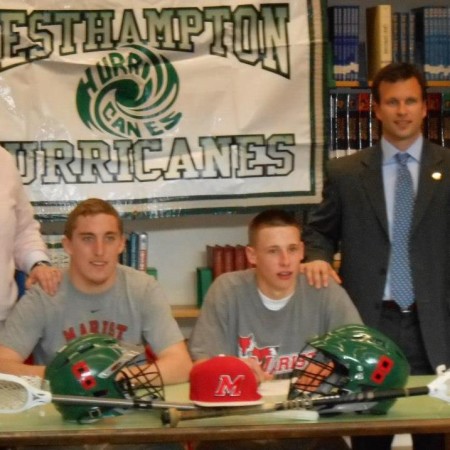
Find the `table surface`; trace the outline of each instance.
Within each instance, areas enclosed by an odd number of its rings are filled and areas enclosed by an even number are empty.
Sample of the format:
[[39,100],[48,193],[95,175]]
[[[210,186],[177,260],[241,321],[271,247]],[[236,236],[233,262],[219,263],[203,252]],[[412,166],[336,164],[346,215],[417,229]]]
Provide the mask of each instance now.
[[[450,405],[443,401],[426,396],[415,396],[398,400],[386,415],[376,415],[349,413],[335,415],[312,421],[296,420],[279,416],[276,412],[241,416],[233,416],[180,422],[176,428],[163,427],[160,420],[160,411],[131,411],[121,416],[103,419],[93,424],[76,424],[63,421],[53,405],[37,407],[18,414],[2,414],[0,420],[0,445],[71,445],[103,443],[107,442],[119,444],[177,441],[183,442],[190,441],[238,439],[266,439],[324,437],[336,436],[417,433],[450,433]],[[188,389],[187,384],[166,387],[167,401],[187,402]],[[431,381],[432,377],[410,377],[409,386],[422,386]]]

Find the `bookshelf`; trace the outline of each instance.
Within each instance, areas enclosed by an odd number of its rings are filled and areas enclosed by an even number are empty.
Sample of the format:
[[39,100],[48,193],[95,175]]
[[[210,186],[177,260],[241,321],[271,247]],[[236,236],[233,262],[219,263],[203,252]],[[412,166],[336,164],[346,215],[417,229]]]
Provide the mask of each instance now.
[[[448,24],[450,20],[448,9],[450,5],[447,0],[433,0],[429,3],[422,0],[411,0],[407,2],[396,0],[391,2],[376,0],[328,0],[327,8],[358,8],[359,44],[358,60],[360,72],[356,79],[335,80],[334,87],[367,87],[370,83],[370,77],[367,73],[367,60],[371,45],[381,34],[380,30],[374,34],[372,38],[367,39],[367,33],[372,28],[368,26],[367,15],[375,8],[385,4],[390,7],[392,14],[392,30],[397,30],[397,33],[392,32],[392,59],[397,59],[418,61],[418,55],[424,53],[419,51],[414,52],[417,48],[407,49],[408,42],[407,38],[411,39],[406,25],[401,27],[400,16],[404,17],[418,8],[427,7],[432,7],[440,10],[440,19],[432,23],[431,27],[433,34],[431,47],[435,49],[433,63],[450,66],[450,60],[444,60],[443,55],[450,55],[449,31]],[[429,76],[429,85],[435,87],[450,86],[450,74],[443,81],[436,76]],[[353,36],[355,32],[352,26],[345,25],[352,30],[347,31],[342,41],[348,46],[348,42],[353,43],[349,45],[355,47]],[[404,36],[406,40],[403,44],[404,52],[400,55],[401,41],[394,42],[396,34]],[[328,27],[330,42],[333,42],[332,33],[335,28],[331,23]],[[411,25],[414,35],[422,34]],[[343,19],[347,24],[349,21],[348,17]],[[345,52],[354,52],[354,50],[341,50]],[[411,14],[411,21],[415,22],[413,15]],[[332,43],[329,48],[332,49]]]
[[[447,0],[435,0],[431,2],[420,0],[387,2],[383,1],[329,0],[327,4],[330,18],[347,16],[347,24],[349,14],[355,15],[359,18],[358,72],[356,81],[354,73],[343,80],[339,76],[329,80],[328,98],[329,124],[329,158],[344,156],[376,143],[381,135],[381,129],[372,111],[370,88],[372,73],[390,61],[408,61],[421,64],[427,78],[428,92],[428,114],[424,122],[424,136],[439,145],[450,147],[450,6]],[[420,26],[426,15],[431,15],[435,19],[432,46],[438,48],[434,57],[426,61],[420,60],[426,51],[419,51],[424,45]],[[332,66],[343,62],[342,57],[331,54],[337,49],[333,43],[334,29],[345,26],[328,24]],[[353,37],[355,30],[350,30],[349,37],[341,39],[344,44],[349,42],[354,50],[339,50],[353,55],[356,49]],[[437,59],[436,54],[448,55],[448,59]],[[390,28],[381,24],[390,23]],[[345,11],[353,11],[358,8],[358,13]],[[336,74],[336,69],[332,69],[331,73]],[[336,14],[336,9],[344,11]],[[349,73],[345,68],[339,70]]]

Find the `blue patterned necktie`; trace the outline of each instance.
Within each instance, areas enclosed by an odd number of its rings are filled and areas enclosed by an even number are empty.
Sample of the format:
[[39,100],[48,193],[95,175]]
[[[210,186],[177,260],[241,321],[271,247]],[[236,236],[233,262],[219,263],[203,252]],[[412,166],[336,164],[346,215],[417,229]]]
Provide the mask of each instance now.
[[414,203],[414,192],[412,178],[409,170],[407,166],[407,162],[410,155],[407,153],[398,153],[395,155],[397,162],[397,175],[395,189],[393,223],[393,230],[391,250],[390,275],[391,291],[392,297],[402,310],[407,309],[414,301],[414,295],[409,254],[409,247],[411,226]]

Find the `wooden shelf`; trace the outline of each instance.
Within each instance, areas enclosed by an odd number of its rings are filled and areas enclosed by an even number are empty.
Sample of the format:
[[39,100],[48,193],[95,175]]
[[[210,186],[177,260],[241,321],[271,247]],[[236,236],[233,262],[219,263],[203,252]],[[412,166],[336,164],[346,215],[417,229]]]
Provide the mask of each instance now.
[[[330,90],[342,88],[357,88],[366,89],[371,87],[373,81],[369,81],[366,86],[361,85],[358,81],[335,81],[335,87],[329,88]],[[428,80],[426,83],[427,87],[444,87],[442,88],[450,87],[450,80]]]
[[337,81],[335,82],[336,88],[347,87],[361,87],[361,84],[357,81]]
[[171,306],[173,315],[176,319],[186,319],[197,318],[199,314],[199,309],[197,306],[185,305],[173,305]]
[[448,80],[443,80],[441,81],[437,80],[433,80],[431,81],[427,81],[427,86],[430,87],[450,87],[450,81]]

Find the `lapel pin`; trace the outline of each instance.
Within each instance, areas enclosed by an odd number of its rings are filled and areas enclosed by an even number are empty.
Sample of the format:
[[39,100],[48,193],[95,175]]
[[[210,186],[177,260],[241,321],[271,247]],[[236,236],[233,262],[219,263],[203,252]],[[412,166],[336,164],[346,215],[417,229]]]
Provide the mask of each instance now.
[[433,172],[431,176],[434,180],[441,180],[442,176],[443,175],[439,172]]

